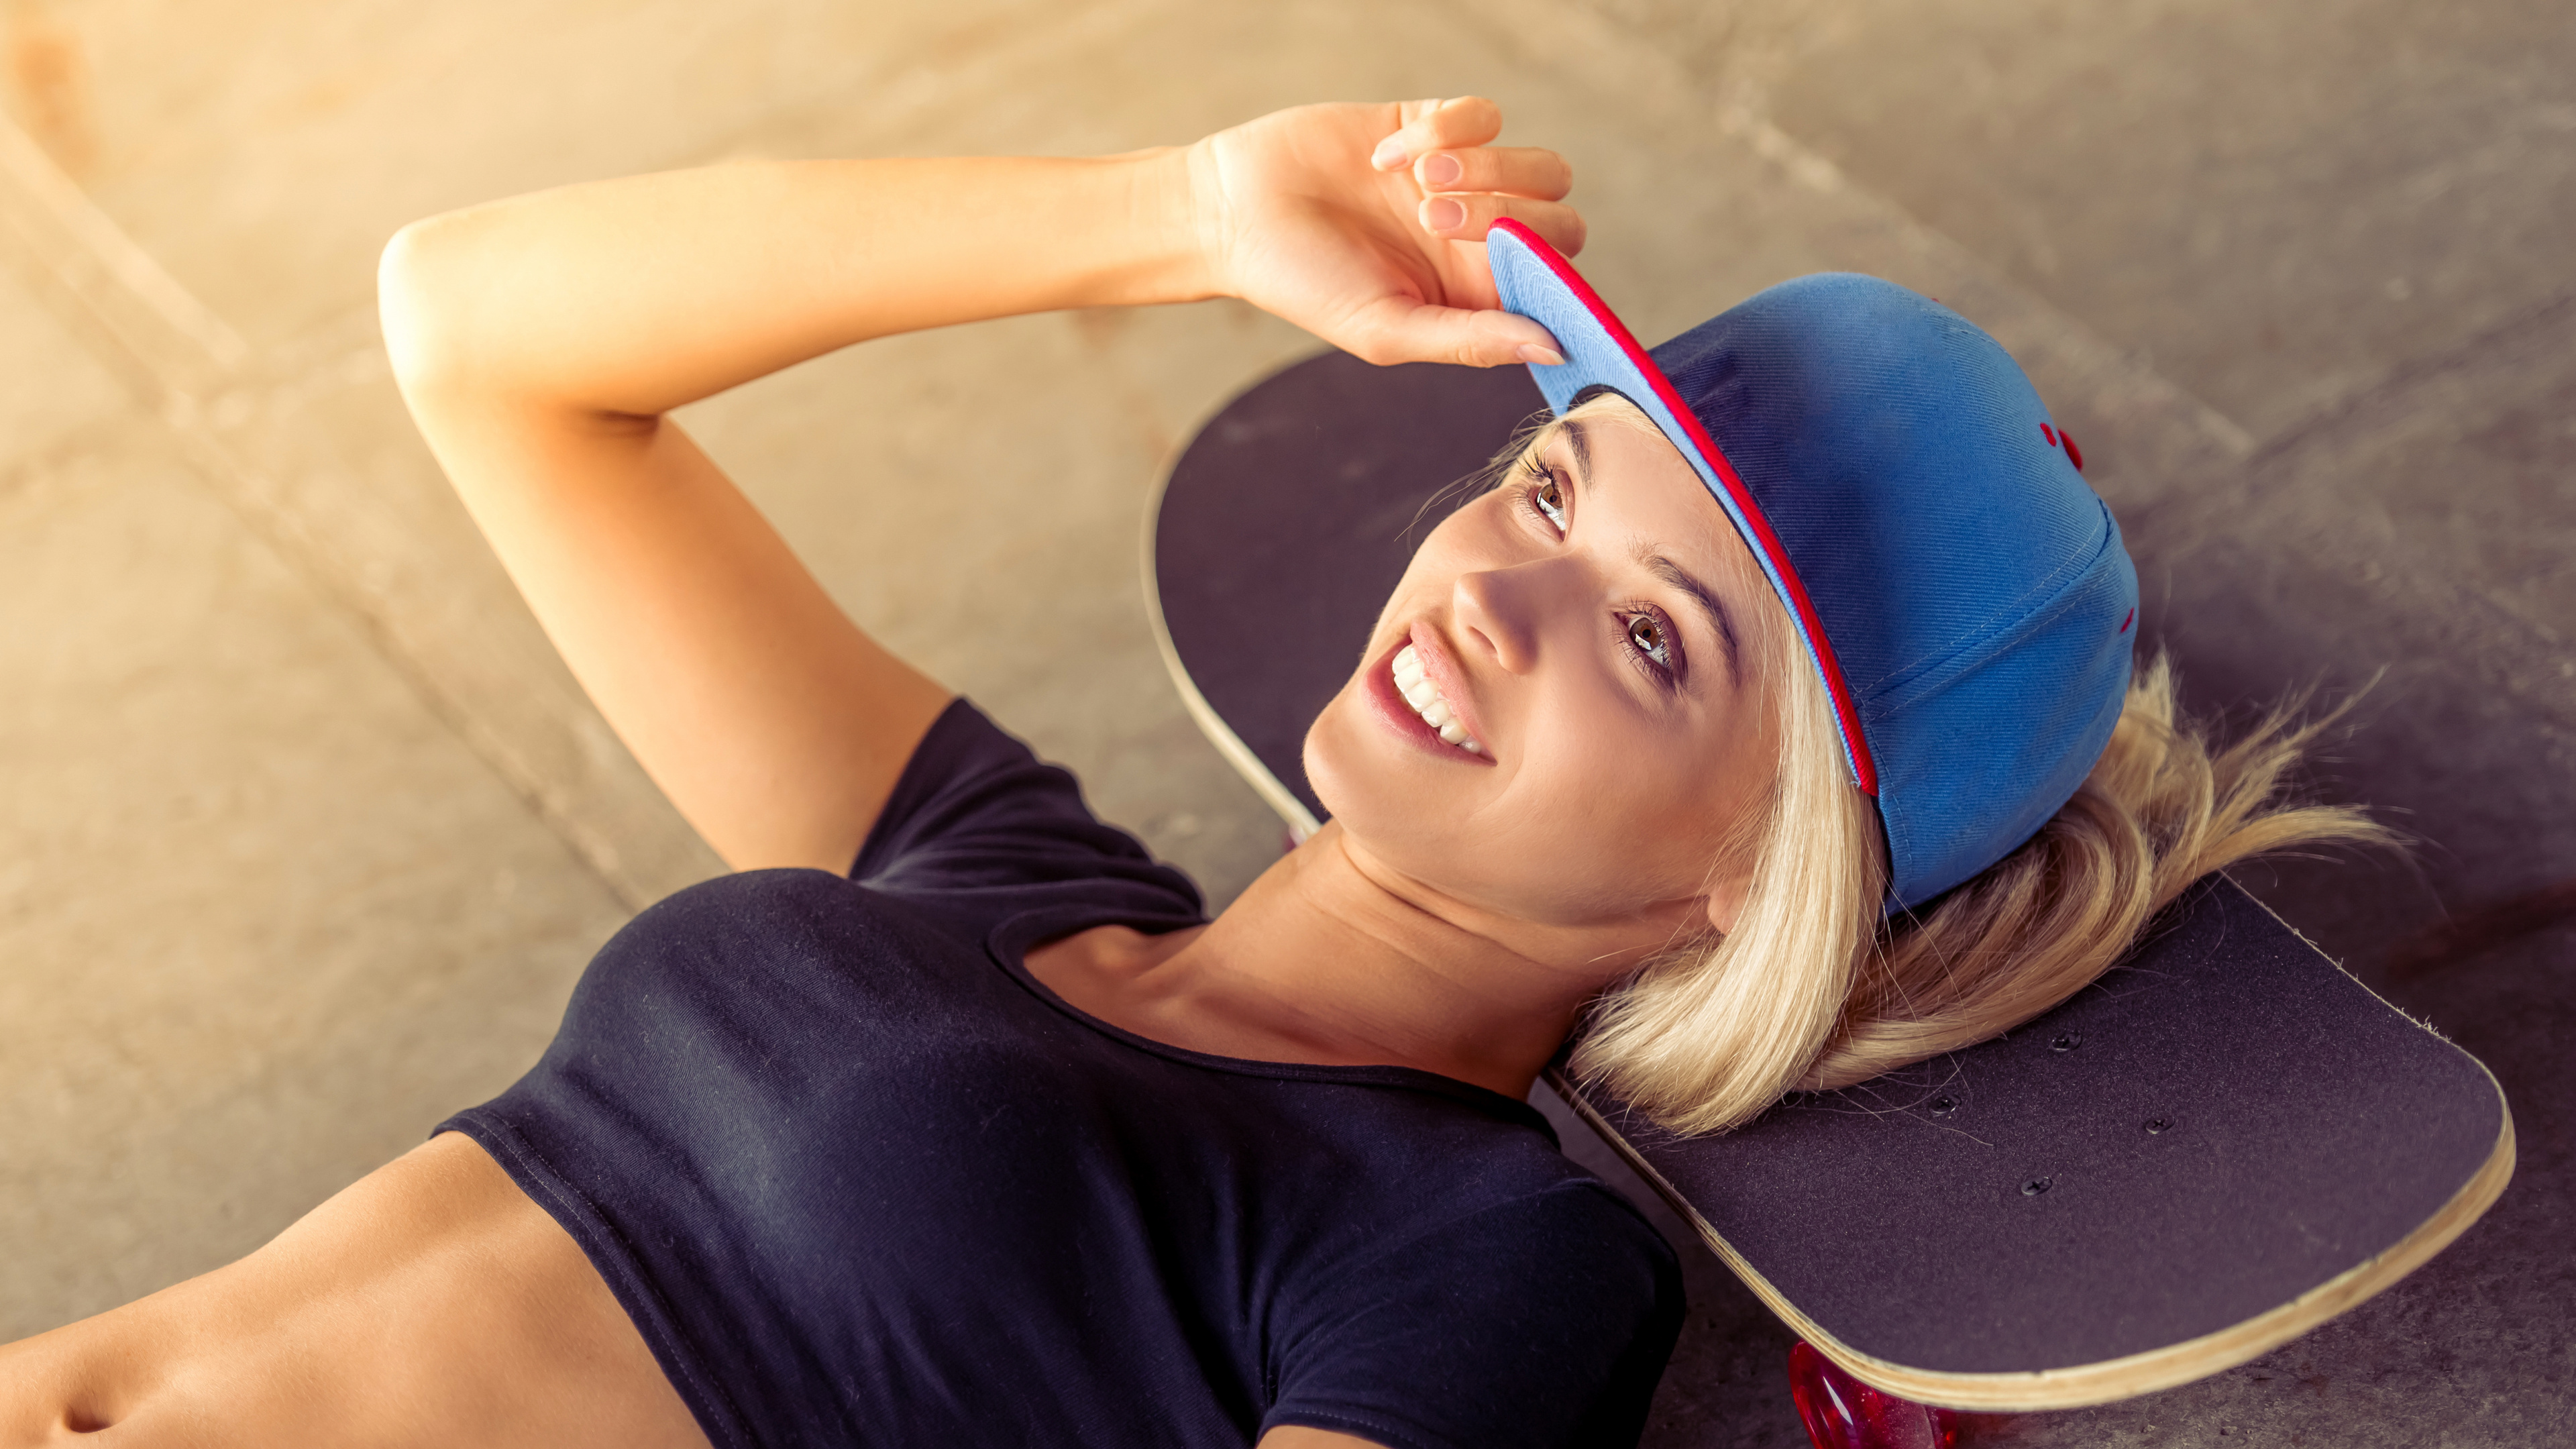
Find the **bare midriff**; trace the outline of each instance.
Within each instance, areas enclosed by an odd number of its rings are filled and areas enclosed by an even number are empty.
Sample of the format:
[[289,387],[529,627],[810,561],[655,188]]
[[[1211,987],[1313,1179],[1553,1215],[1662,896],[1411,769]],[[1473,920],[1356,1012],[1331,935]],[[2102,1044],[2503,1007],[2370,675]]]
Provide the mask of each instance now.
[[628,1318],[575,1242],[468,1137],[441,1135],[340,1192],[246,1259],[104,1314],[0,1349],[0,1449],[72,1443],[179,1449],[362,1449],[571,1446],[629,1449],[707,1449],[708,1442]]

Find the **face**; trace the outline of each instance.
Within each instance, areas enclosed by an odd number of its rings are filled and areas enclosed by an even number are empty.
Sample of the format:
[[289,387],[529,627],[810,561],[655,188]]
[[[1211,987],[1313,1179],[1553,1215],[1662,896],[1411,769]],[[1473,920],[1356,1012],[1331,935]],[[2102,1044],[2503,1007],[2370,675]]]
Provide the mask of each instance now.
[[1758,668],[1757,632],[1778,604],[1740,537],[1693,471],[1661,436],[1599,418],[1563,424],[1496,489],[1452,515],[1425,540],[1378,622],[1362,664],[1307,734],[1308,777],[1358,856],[1463,906],[1547,927],[1669,935],[1709,917],[1708,895],[1749,870],[1749,861],[1724,860],[1737,822],[1766,799],[1778,745]]

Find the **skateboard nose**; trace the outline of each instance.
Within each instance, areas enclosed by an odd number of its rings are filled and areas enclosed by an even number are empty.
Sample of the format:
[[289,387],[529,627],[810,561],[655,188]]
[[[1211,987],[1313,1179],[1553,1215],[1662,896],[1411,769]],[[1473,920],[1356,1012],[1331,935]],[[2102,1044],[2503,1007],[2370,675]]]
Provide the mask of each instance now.
[[1948,1410],[1904,1400],[1861,1383],[1803,1341],[1792,1347],[1789,1366],[1792,1395],[1815,1449],[1954,1449],[1959,1440],[1956,1417]]

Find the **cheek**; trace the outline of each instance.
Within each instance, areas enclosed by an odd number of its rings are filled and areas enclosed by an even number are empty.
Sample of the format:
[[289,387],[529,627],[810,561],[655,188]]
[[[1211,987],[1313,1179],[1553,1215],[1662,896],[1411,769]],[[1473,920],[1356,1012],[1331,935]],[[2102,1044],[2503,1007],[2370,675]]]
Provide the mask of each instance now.
[[1552,862],[1551,888],[1572,904],[1612,912],[1701,893],[1727,833],[1729,791],[1717,788],[1702,754],[1665,735],[1633,728],[1617,731],[1571,727],[1543,765],[1516,781],[1512,827]]
[[1420,797],[1437,776],[1426,778],[1398,744],[1385,737],[1364,692],[1369,686],[1360,674],[1397,647],[1397,621],[1409,621],[1446,596],[1462,573],[1493,564],[1489,498],[1473,501],[1436,527],[1417,551],[1377,619],[1361,658],[1304,737],[1300,755],[1310,786],[1329,812],[1354,831],[1367,824],[1410,834],[1421,826],[1417,817],[1434,803]]
[[1680,739],[1616,703],[1594,699],[1587,708],[1570,700],[1535,707],[1526,722],[1527,758],[1502,772],[1489,793],[1471,801],[1437,799],[1405,810],[1392,794],[1354,793],[1343,825],[1387,861],[1460,897],[1531,920],[1560,926],[1612,921],[1704,892],[1728,831],[1727,792],[1705,763],[1710,741]]

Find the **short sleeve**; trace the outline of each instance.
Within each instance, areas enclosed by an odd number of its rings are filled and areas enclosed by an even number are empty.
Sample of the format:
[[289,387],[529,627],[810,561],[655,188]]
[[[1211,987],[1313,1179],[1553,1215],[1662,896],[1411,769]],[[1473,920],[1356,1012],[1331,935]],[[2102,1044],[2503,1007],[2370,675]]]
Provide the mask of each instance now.
[[1600,1183],[1574,1180],[1443,1224],[1375,1256],[1285,1329],[1277,1398],[1262,1427],[1293,1424],[1353,1434],[1396,1449],[1555,1449],[1636,1444],[1683,1319],[1683,1292],[1677,1264],[1662,1236]]
[[857,883],[980,927],[1029,910],[1069,908],[1151,929],[1170,929],[1202,920],[1202,900],[1187,875],[1155,860],[1136,838],[1094,816],[1071,773],[1046,763],[962,697],[952,702],[920,741],[852,866]]

